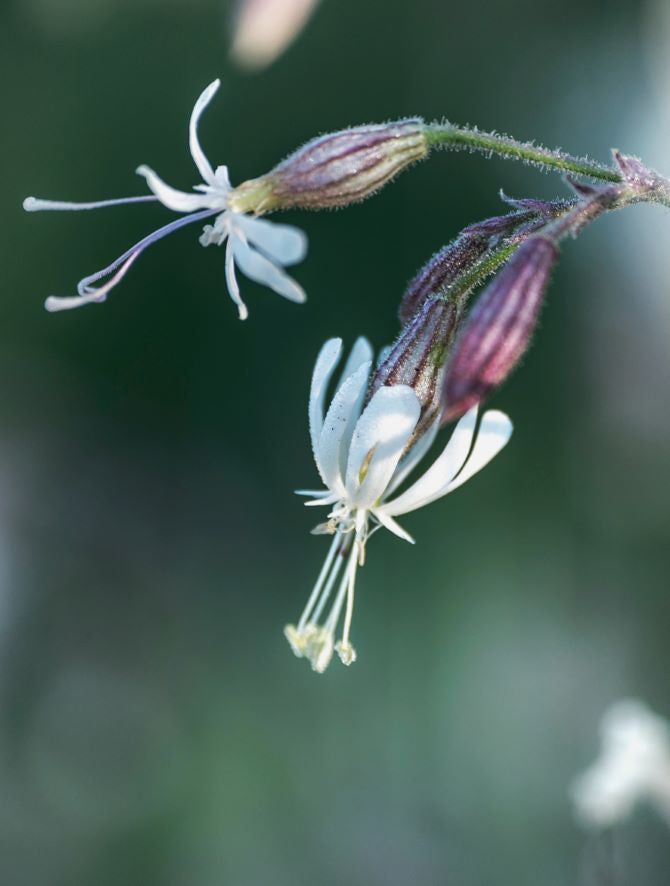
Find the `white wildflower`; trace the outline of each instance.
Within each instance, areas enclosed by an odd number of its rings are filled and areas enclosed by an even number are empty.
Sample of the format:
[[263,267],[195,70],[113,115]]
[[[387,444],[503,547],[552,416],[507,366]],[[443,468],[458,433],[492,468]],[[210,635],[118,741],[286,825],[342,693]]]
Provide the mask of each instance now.
[[577,815],[584,826],[597,829],[611,827],[627,818],[639,802],[649,802],[670,825],[670,725],[637,700],[624,700],[616,703],[605,714],[601,722],[601,752],[595,763],[574,782],[571,792]]
[[[83,203],[44,200],[31,197],[26,198],[23,205],[26,211],[55,210],[86,210],[140,202],[159,201],[169,209],[186,215],[153,232],[131,247],[107,267],[79,281],[77,297],[49,297],[44,306],[51,311],[73,308],[87,303],[104,301],[110,290],[119,283],[135,260],[148,246],[183,226],[212,217],[214,222],[205,226],[200,241],[203,246],[226,244],[225,273],[229,292],[238,309],[240,319],[246,319],[248,311],[241,297],[235,273],[236,265],[250,278],[269,287],[279,294],[295,302],[303,302],[306,298],[303,290],[282,268],[300,262],[306,254],[307,242],[304,232],[294,227],[273,222],[233,210],[229,205],[229,196],[232,190],[226,166],[219,166],[214,170],[200,146],[197,130],[200,117],[218,89],[221,81],[215,80],[199,97],[192,111],[189,128],[189,143],[191,154],[203,181],[190,192],[183,192],[170,187],[149,167],[141,165],[136,172],[144,177],[153,195]],[[97,287],[92,284],[107,278],[107,282]]]
[[[326,390],[342,350],[341,339],[331,339],[322,347],[313,372],[309,406],[309,423],[314,456],[325,490],[298,492],[312,497],[307,506],[330,506],[328,519],[313,531],[334,535],[329,552],[298,624],[286,626],[285,633],[296,655],[308,657],[314,670],[324,672],[336,650],[344,664],[351,664],[357,657],[350,640],[357,566],[364,563],[367,539],[382,526],[406,541],[414,541],[394,518],[417,509],[453,491],[486,465],[508,441],[513,428],[507,416],[496,410],[484,412],[476,438],[477,407],[470,410],[458,423],[447,445],[431,467],[401,494],[392,496],[429,449],[438,431],[438,421],[408,449],[422,409],[413,388],[405,385],[379,387],[364,408],[372,362],[372,348],[363,337],[356,342],[325,417],[324,410]],[[341,638],[335,643],[335,634],[343,607],[345,611]],[[325,620],[320,619],[333,590],[335,599]]]

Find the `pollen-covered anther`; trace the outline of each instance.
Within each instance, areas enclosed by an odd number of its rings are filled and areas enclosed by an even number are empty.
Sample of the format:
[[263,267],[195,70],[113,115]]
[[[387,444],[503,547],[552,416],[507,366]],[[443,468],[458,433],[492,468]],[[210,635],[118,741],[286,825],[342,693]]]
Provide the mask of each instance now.
[[344,665],[348,666],[355,662],[357,658],[356,650],[350,642],[338,641],[335,646],[335,649],[341,661]]
[[284,629],[284,634],[290,645],[292,650],[297,657],[305,657],[314,633],[318,630],[314,624],[308,624],[300,628],[292,624],[287,624]]

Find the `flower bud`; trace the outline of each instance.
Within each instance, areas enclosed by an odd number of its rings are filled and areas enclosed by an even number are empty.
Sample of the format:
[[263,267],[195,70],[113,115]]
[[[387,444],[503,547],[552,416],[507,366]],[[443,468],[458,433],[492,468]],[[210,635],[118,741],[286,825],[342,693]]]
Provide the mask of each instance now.
[[485,256],[488,251],[500,245],[501,241],[520,242],[530,236],[549,221],[565,212],[573,204],[567,200],[545,201],[529,199],[512,199],[501,193],[502,199],[515,209],[511,213],[482,220],[463,229],[456,239],[436,253],[416,275],[408,285],[399,307],[399,317],[402,323],[408,322],[427,296],[437,293],[446,293]]
[[516,253],[483,292],[473,307],[455,344],[445,375],[443,391],[444,420],[454,419],[485,398],[491,390],[500,385],[515,368],[530,342],[536,323],[543,295],[558,254],[557,248],[552,239],[540,235],[531,237],[522,244]]
[[294,207],[313,209],[340,207],[365,199],[379,189],[405,168],[426,156],[429,151],[422,119],[414,118],[391,123],[362,126],[328,134],[311,140],[292,154],[264,176],[245,182],[231,192],[229,198],[229,207],[238,212],[263,212]]
[[441,393],[445,362],[460,318],[461,310],[460,303],[435,295],[427,297],[420,308],[406,325],[377,368],[370,385],[369,398],[382,386],[407,385],[413,388],[423,408],[411,442],[415,442],[434,422],[441,408]]
[[478,233],[462,232],[457,238],[437,252],[432,257],[416,275],[408,285],[399,308],[399,317],[402,324],[408,323],[417,311],[429,297],[447,289],[458,277],[472,268],[488,249],[489,237]]

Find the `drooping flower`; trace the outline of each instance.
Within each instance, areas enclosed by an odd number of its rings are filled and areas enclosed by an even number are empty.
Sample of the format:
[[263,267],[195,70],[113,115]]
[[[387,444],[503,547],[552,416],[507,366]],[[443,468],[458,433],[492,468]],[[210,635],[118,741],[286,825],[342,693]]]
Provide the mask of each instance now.
[[[169,186],[148,166],[142,165],[136,171],[145,178],[153,195],[107,200],[89,203],[76,203],[27,198],[23,205],[26,211],[53,210],[86,210],[140,202],[160,201],[164,206],[184,216],[156,230],[131,247],[107,267],[82,279],[78,285],[78,295],[74,297],[49,297],[45,303],[46,310],[53,311],[68,309],[94,302],[103,302],[112,288],[118,284],[141,253],[151,244],[184,226],[213,217],[213,223],[205,225],[199,242],[204,246],[226,244],[225,274],[229,292],[238,309],[240,319],[246,319],[248,311],[241,297],[235,271],[237,265],[247,277],[267,286],[291,301],[303,302],[306,296],[301,286],[284,272],[283,268],[301,261],[306,254],[307,242],[304,232],[292,226],[276,223],[246,214],[230,205],[231,186],[226,166],[212,167],[200,145],[197,130],[199,119],[217,91],[221,82],[217,79],[207,87],[197,100],[191,115],[189,129],[189,143],[191,154],[203,183],[194,186],[193,192],[183,192]],[[96,282],[107,279],[105,283],[95,287]]]
[[571,791],[577,815],[581,823],[587,827],[598,829],[611,827],[621,822],[629,816],[638,803],[646,802],[652,805],[670,826],[670,724],[636,699],[618,701],[607,711],[602,720],[600,729],[602,746],[600,755],[593,765],[576,780]]
[[[394,518],[417,509],[455,490],[482,468],[507,444],[513,428],[507,415],[493,409],[483,414],[477,434],[477,408],[471,409],[457,425],[447,445],[429,468],[402,493],[395,493],[427,453],[437,434],[438,420],[408,448],[421,413],[421,403],[410,385],[381,386],[365,404],[372,364],[372,347],[363,337],[355,343],[325,417],[324,407],[328,385],[342,352],[341,339],[331,339],[322,347],[313,372],[309,404],[309,425],[315,461],[325,489],[297,492],[310,497],[306,505],[330,507],[327,520],[313,531],[334,536],[327,556],[299,622],[284,629],[295,655],[307,657],[316,672],[325,671],[335,650],[344,664],[350,664],[357,658],[350,637],[357,567],[364,564],[367,540],[381,526],[411,544],[412,538]],[[341,638],[335,643],[335,634],[344,608],[344,620]],[[334,591],[334,598],[328,615],[322,620],[322,614]]]

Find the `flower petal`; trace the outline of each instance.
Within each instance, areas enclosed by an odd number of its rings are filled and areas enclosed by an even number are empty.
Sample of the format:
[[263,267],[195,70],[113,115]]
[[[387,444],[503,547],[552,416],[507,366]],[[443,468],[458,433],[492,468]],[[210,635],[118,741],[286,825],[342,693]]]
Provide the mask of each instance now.
[[313,372],[310,390],[308,411],[310,435],[313,453],[318,470],[323,480],[323,474],[318,455],[320,438],[324,420],[324,402],[328,384],[341,355],[343,341],[339,338],[332,338],[325,342],[318,355]]
[[414,391],[408,386],[399,385],[381,387],[374,395],[359,419],[353,435],[346,472],[346,487],[351,503],[361,508],[370,508],[383,493],[392,476],[418,420],[420,413],[420,404]]
[[449,484],[462,467],[471,448],[477,417],[477,407],[473,407],[459,421],[442,453],[420,478],[395,500],[383,504],[384,513],[392,516],[410,512],[438,498],[449,490]]
[[392,494],[403,482],[414,469],[430,449],[438,433],[440,422],[438,418],[412,447],[409,452],[400,463],[386,492],[387,496]]
[[145,178],[148,186],[164,206],[174,211],[181,212],[193,212],[197,210],[211,208],[211,198],[197,194],[183,192],[173,188],[165,183],[155,172],[145,164],[137,168],[136,172]]
[[352,348],[344,368],[337,385],[338,390],[348,377],[354,373],[362,364],[372,362],[374,354],[371,344],[365,337],[362,336],[357,339]]
[[238,308],[238,315],[240,320],[246,320],[248,316],[248,310],[244,302],[241,297],[240,291],[235,272],[235,259],[233,247],[229,237],[226,247],[224,270],[229,293],[232,299]]
[[381,525],[398,537],[414,545],[415,541],[414,538],[401,527],[395,520],[395,519],[384,512],[383,508],[375,508],[372,512]]
[[216,79],[203,91],[197,100],[192,111],[189,124],[189,144],[192,157],[203,181],[212,186],[216,184],[213,170],[200,145],[197,132],[199,118],[219,88],[220,80]]
[[335,394],[325,418],[318,445],[319,449],[319,460],[325,483],[331,489],[338,492],[341,496],[345,495],[343,476],[346,469],[347,456],[354,429],[359,418],[367,389],[371,363],[367,362],[359,366],[355,372],[347,377]]
[[302,230],[296,227],[278,223],[265,219],[245,215],[241,213],[234,213],[234,225],[239,228],[252,244],[274,261],[285,266],[297,263],[304,259],[307,252],[308,241],[307,236]]
[[277,293],[294,302],[303,303],[306,299],[305,292],[299,284],[285,273],[282,269],[259,252],[253,249],[234,232],[230,236],[229,243],[232,247],[236,263],[247,277],[267,286]]
[[506,414],[497,410],[490,410],[484,413],[473,449],[462,470],[449,486],[449,492],[459,487],[489,463],[504,447],[510,439],[513,429],[512,422]]

